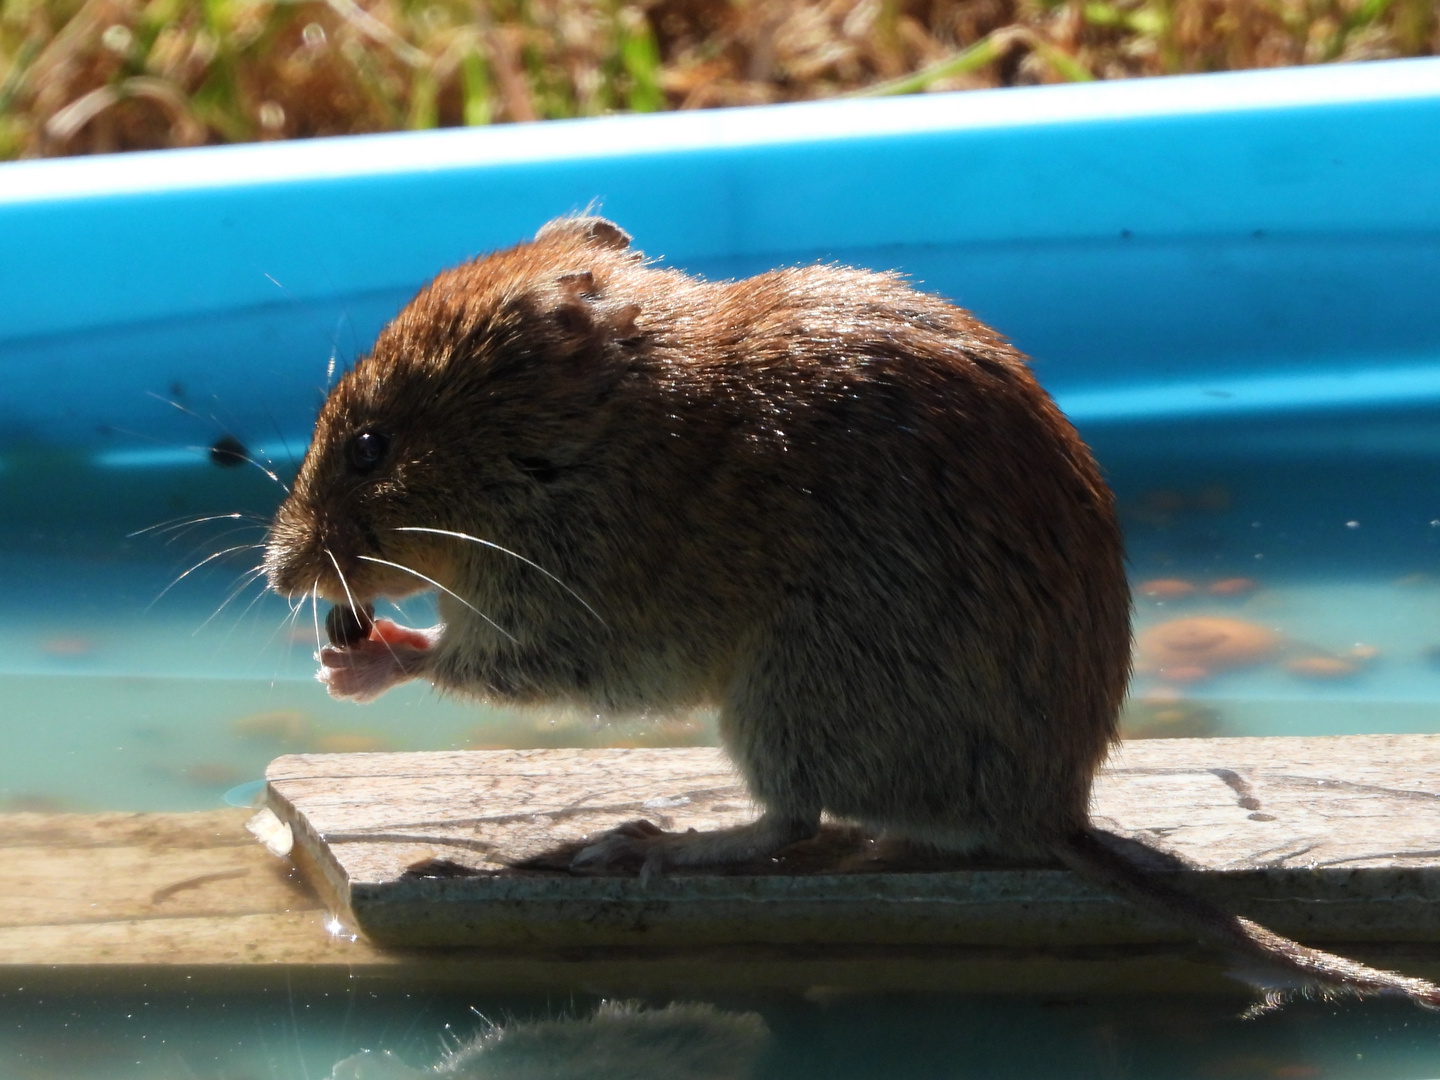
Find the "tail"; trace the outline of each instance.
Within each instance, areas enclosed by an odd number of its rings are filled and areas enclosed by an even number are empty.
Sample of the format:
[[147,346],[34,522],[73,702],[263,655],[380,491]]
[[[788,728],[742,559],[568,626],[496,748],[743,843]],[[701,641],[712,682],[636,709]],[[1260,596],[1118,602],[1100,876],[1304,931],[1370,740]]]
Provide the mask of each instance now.
[[1440,987],[1425,980],[1375,968],[1286,939],[1251,920],[1229,913],[1211,903],[1171,887],[1101,842],[1093,830],[1074,834],[1056,845],[1053,852],[1068,868],[1140,906],[1194,931],[1205,941],[1257,961],[1277,973],[1297,979],[1282,991],[1263,984],[1267,1000],[1252,1013],[1275,1007],[1287,998],[1286,990],[1322,997],[1381,994],[1402,995],[1424,1008],[1440,1009]]

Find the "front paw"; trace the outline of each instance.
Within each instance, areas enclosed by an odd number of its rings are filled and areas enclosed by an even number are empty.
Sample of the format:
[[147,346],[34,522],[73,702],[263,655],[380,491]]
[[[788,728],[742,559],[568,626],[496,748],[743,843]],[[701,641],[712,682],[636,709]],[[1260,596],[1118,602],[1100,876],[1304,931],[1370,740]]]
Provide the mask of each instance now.
[[345,645],[326,645],[316,654],[321,666],[316,678],[325,683],[331,697],[368,703],[392,687],[422,675],[431,660],[433,647],[439,638],[440,627],[419,630],[400,626],[386,619],[374,620],[370,636]]
[[324,646],[317,657],[321,665],[317,678],[324,683],[332,697],[364,703],[374,699],[392,687],[415,677],[422,668],[425,654],[404,645],[392,645],[367,639],[355,645],[343,647]]

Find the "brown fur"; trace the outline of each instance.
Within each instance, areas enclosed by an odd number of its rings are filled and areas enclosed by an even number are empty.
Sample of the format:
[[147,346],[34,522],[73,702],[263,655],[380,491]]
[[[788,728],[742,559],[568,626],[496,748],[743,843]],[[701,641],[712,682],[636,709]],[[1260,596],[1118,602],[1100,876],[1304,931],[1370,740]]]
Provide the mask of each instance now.
[[[719,705],[723,743],[766,813],[756,825],[722,834],[666,835],[635,827],[600,840],[581,860],[645,859],[647,867],[750,859],[814,832],[823,811],[933,844],[1029,856],[1057,853],[1115,887],[1113,868],[1084,846],[1091,780],[1112,743],[1130,668],[1130,602],[1112,497],[1084,444],[1011,346],[967,313],[890,275],[826,266],[779,270],[739,282],[709,283],[647,265],[616,226],[593,217],[554,221],[530,242],[442,273],[413,300],[330,395],[294,489],[273,525],[266,564],[276,590],[354,603],[412,591],[424,582],[360,556],[387,558],[435,579],[485,615],[441,593],[443,625],[411,644],[322,653],[333,694],[364,699],[409,676],[502,702],[566,701],[608,710]],[[386,459],[362,475],[346,460],[351,438],[365,430],[389,436]],[[469,541],[396,527],[440,528],[495,543],[547,570]]]

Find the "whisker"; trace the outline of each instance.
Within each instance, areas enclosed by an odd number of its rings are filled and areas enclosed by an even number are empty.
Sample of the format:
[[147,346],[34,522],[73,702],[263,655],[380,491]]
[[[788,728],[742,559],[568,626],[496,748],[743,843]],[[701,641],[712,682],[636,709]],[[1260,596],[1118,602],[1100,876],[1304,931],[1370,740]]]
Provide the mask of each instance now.
[[[233,528],[224,529],[217,533],[205,536],[201,541],[190,546],[186,553],[186,557],[192,557],[213,546],[229,538],[250,533],[255,526],[241,526]],[[180,532],[164,541],[167,547],[172,545],[182,540],[189,540],[184,532]],[[256,549],[262,549],[266,546],[262,541],[247,545]]]
[[213,417],[207,417],[171,398],[155,392],[147,390],[143,392],[148,396],[156,400],[169,405],[185,414],[203,422],[207,420],[218,423]]
[[[257,592],[255,597],[240,613],[240,619],[248,614],[267,594],[267,589],[263,588]],[[246,588],[265,574],[264,566],[260,565],[248,573],[248,579],[245,583]]]
[[[157,400],[170,405],[197,420],[210,423],[223,433],[228,432],[228,428],[213,414],[203,415],[188,407],[172,399],[151,391],[146,391],[147,395]],[[257,468],[273,481],[280,485],[288,495],[290,490],[273,471],[251,457],[247,453],[234,455]],[[191,447],[201,454],[210,453],[210,448]]]
[[[295,629],[304,608],[306,601],[313,595],[313,590],[302,594],[293,600],[288,596],[282,596],[282,600],[286,605],[288,614],[282,621],[280,628],[276,633],[285,630],[284,647],[284,655],[287,659],[292,654],[296,642]],[[274,640],[275,635],[271,634],[270,642]],[[275,677],[278,677],[278,663]],[[264,589],[260,595],[264,596]]]
[[356,355],[363,347],[356,330],[348,305],[344,305],[341,309],[333,328],[329,335],[331,350],[327,367],[325,389],[327,393],[333,382],[341,349],[339,338],[342,328],[347,329],[351,340],[351,356]]
[[197,563],[179,575],[164,588],[146,607],[147,613],[162,598],[182,580],[197,570],[214,560],[237,551],[246,550],[263,549],[264,544],[242,544],[231,546],[216,552]]
[[602,626],[606,625],[604,620],[582,596],[557,576],[526,557],[493,542],[470,535],[454,531],[427,527],[396,527],[394,531],[420,532],[446,536],[475,543],[510,556],[538,571],[561,587],[586,609]]
[[243,521],[247,520],[262,528],[267,522],[261,515],[238,512],[193,517],[177,517],[127,533],[124,538],[130,539],[149,533],[165,533],[217,520],[230,520]]
[[[269,637],[266,643],[267,647],[275,642],[277,635],[284,632],[285,653],[287,657],[292,648],[294,628],[303,605],[303,598],[297,603],[293,604],[286,598],[287,615]],[[253,606],[267,595],[268,589],[262,588],[257,595],[246,608],[241,617],[250,611]],[[273,678],[278,678],[278,664],[271,682],[273,688]]]
[[233,580],[238,581],[243,578],[247,579],[247,583],[254,580],[265,573],[264,563],[262,562],[237,574]]
[[[269,592],[267,587],[262,586],[251,600],[232,622],[224,640],[228,642],[233,636],[238,625]],[[245,573],[247,580],[236,590],[237,594],[256,582],[265,572],[263,563]],[[280,631],[280,627],[271,632],[266,642],[267,648],[274,643],[276,636]],[[230,602],[227,597],[226,604]],[[294,617],[292,612],[291,621]]]
[[325,553],[335,568],[338,579],[346,595],[352,613],[358,621],[360,617],[359,608],[355,601],[347,582],[333,553],[327,548]]
[[166,397],[152,391],[146,391],[147,395],[155,399],[166,403],[197,420],[212,424],[216,430],[226,434],[230,433],[230,429],[213,413],[202,414],[172,398]]
[[393,611],[397,619],[403,623],[409,623],[416,620],[417,616],[406,610],[401,602],[386,596],[385,601]]
[[[263,566],[247,571],[241,584],[234,588],[207,618],[192,632],[192,637],[201,631],[223,611],[228,605],[263,574]],[[262,589],[260,596],[264,594]]]
[[[319,581],[318,576],[310,592],[312,612],[314,622],[316,646],[317,653],[323,646],[318,611],[318,587]],[[300,605],[302,607],[305,599],[301,597]]]
[[450,596],[472,611],[494,628],[498,632],[511,641],[518,644],[517,639],[468,601],[440,583],[413,569],[392,561],[360,554],[357,558],[397,569],[412,575]]
[[177,443],[170,439],[149,433],[121,427],[111,427],[110,431],[115,434],[174,449],[182,449],[189,450],[198,448],[184,444]]
[[[139,432],[118,428],[114,428],[115,432],[162,445],[170,446],[192,452],[201,457],[210,457],[213,446],[184,445],[172,443],[165,439]],[[289,494],[291,489],[279,478],[277,474],[258,461],[245,454],[235,453],[235,459],[251,465],[258,469]],[[146,391],[147,394],[178,409],[199,420],[213,422],[222,433],[226,432],[225,427],[213,416],[205,416],[153,392]]]
[[[278,438],[288,460],[288,465],[298,469],[299,463],[287,438],[281,429],[273,413],[267,404],[265,411],[268,419]],[[269,464],[274,465],[273,461]]]
[[268,519],[260,519],[259,520],[245,521],[222,530],[215,536],[229,536],[256,530],[267,531],[271,525]]
[[292,623],[298,619],[299,615],[303,608],[307,594],[302,594],[299,599],[293,602],[287,597],[282,597],[287,607],[289,613],[288,618]]
[[[337,561],[332,552],[327,548],[325,553],[335,567],[338,578],[346,594],[351,610],[357,621],[361,621],[361,614]],[[398,663],[399,659],[391,643],[382,636],[380,639],[393,659]]]
[[[279,486],[288,496],[291,492],[291,488],[279,478],[276,472],[247,453],[243,454],[235,454],[234,457],[254,467]],[[204,452],[210,453],[207,447]]]

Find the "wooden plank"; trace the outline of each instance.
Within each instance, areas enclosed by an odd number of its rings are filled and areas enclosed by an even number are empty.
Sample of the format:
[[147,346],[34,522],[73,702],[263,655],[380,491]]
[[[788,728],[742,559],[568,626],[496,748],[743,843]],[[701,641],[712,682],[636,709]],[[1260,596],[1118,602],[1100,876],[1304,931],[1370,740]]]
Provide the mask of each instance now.
[[[996,950],[1052,959],[1066,952],[1181,945],[1187,934],[1055,868],[924,858],[838,825],[777,859],[727,873],[672,873],[643,884],[628,874],[570,872],[569,857],[590,835],[639,817],[669,829],[722,827],[751,819],[753,810],[718,750],[702,749],[565,750],[287,756],[271,763],[268,805],[295,830],[296,852],[326,901],[374,942],[392,946],[463,946],[538,952],[568,949],[648,951],[752,948],[764,951],[844,949],[879,957],[907,949]],[[1175,882],[1305,941],[1400,946],[1420,957],[1440,942],[1440,736],[1349,736],[1339,737],[1138,741],[1119,747],[1096,787],[1094,818]]]
[[269,854],[244,830],[251,811],[225,810],[198,814],[0,814],[0,845],[8,872],[0,876],[0,992],[168,992],[233,994],[256,991],[349,990],[359,986],[398,985],[408,990],[472,988],[613,994],[753,991],[762,987],[1083,993],[1113,990],[1236,991],[1200,950],[1153,948],[1071,950],[1018,958],[1012,951],[988,949],[822,947],[697,949],[386,949],[340,927],[291,862]]
[[[635,881],[514,865],[549,853],[552,868],[587,832],[642,815],[670,828],[727,824],[750,814],[723,763],[712,750],[659,752],[549,751],[486,755],[342,755],[277,760],[271,798],[297,825],[296,861],[334,859],[318,896],[295,864],[264,851],[243,828],[250,812],[0,816],[0,987],[236,993],[256,988],[337,988],[372,985],[657,994],[811,987],[1079,994],[1105,992],[1244,992],[1225,978],[1221,958],[1051,868],[919,864],[843,829],[772,864],[731,875],[673,875],[642,890]],[[1440,973],[1440,924],[1435,917],[1437,737],[1147,742],[1123,746],[1097,792],[1097,812],[1111,827],[1209,867],[1185,879],[1216,896],[1233,889],[1236,902],[1276,925],[1308,912],[1306,925],[1284,927],[1374,962],[1433,977]],[[481,944],[440,948],[387,945],[365,938],[341,890],[381,926],[398,911],[423,909],[425,934],[463,930]],[[482,871],[473,878],[397,880],[415,859],[447,858]],[[344,820],[346,830],[324,846],[314,834]]]
[[287,962],[342,963],[332,937],[323,932],[326,910],[292,865],[266,853],[243,828],[251,811],[233,809],[193,814],[0,814],[0,848],[7,870],[0,878],[0,970],[8,983],[45,976],[43,982],[87,972],[78,982],[100,979],[98,968],[131,971],[152,967],[174,971],[213,970],[230,963],[254,967]]

